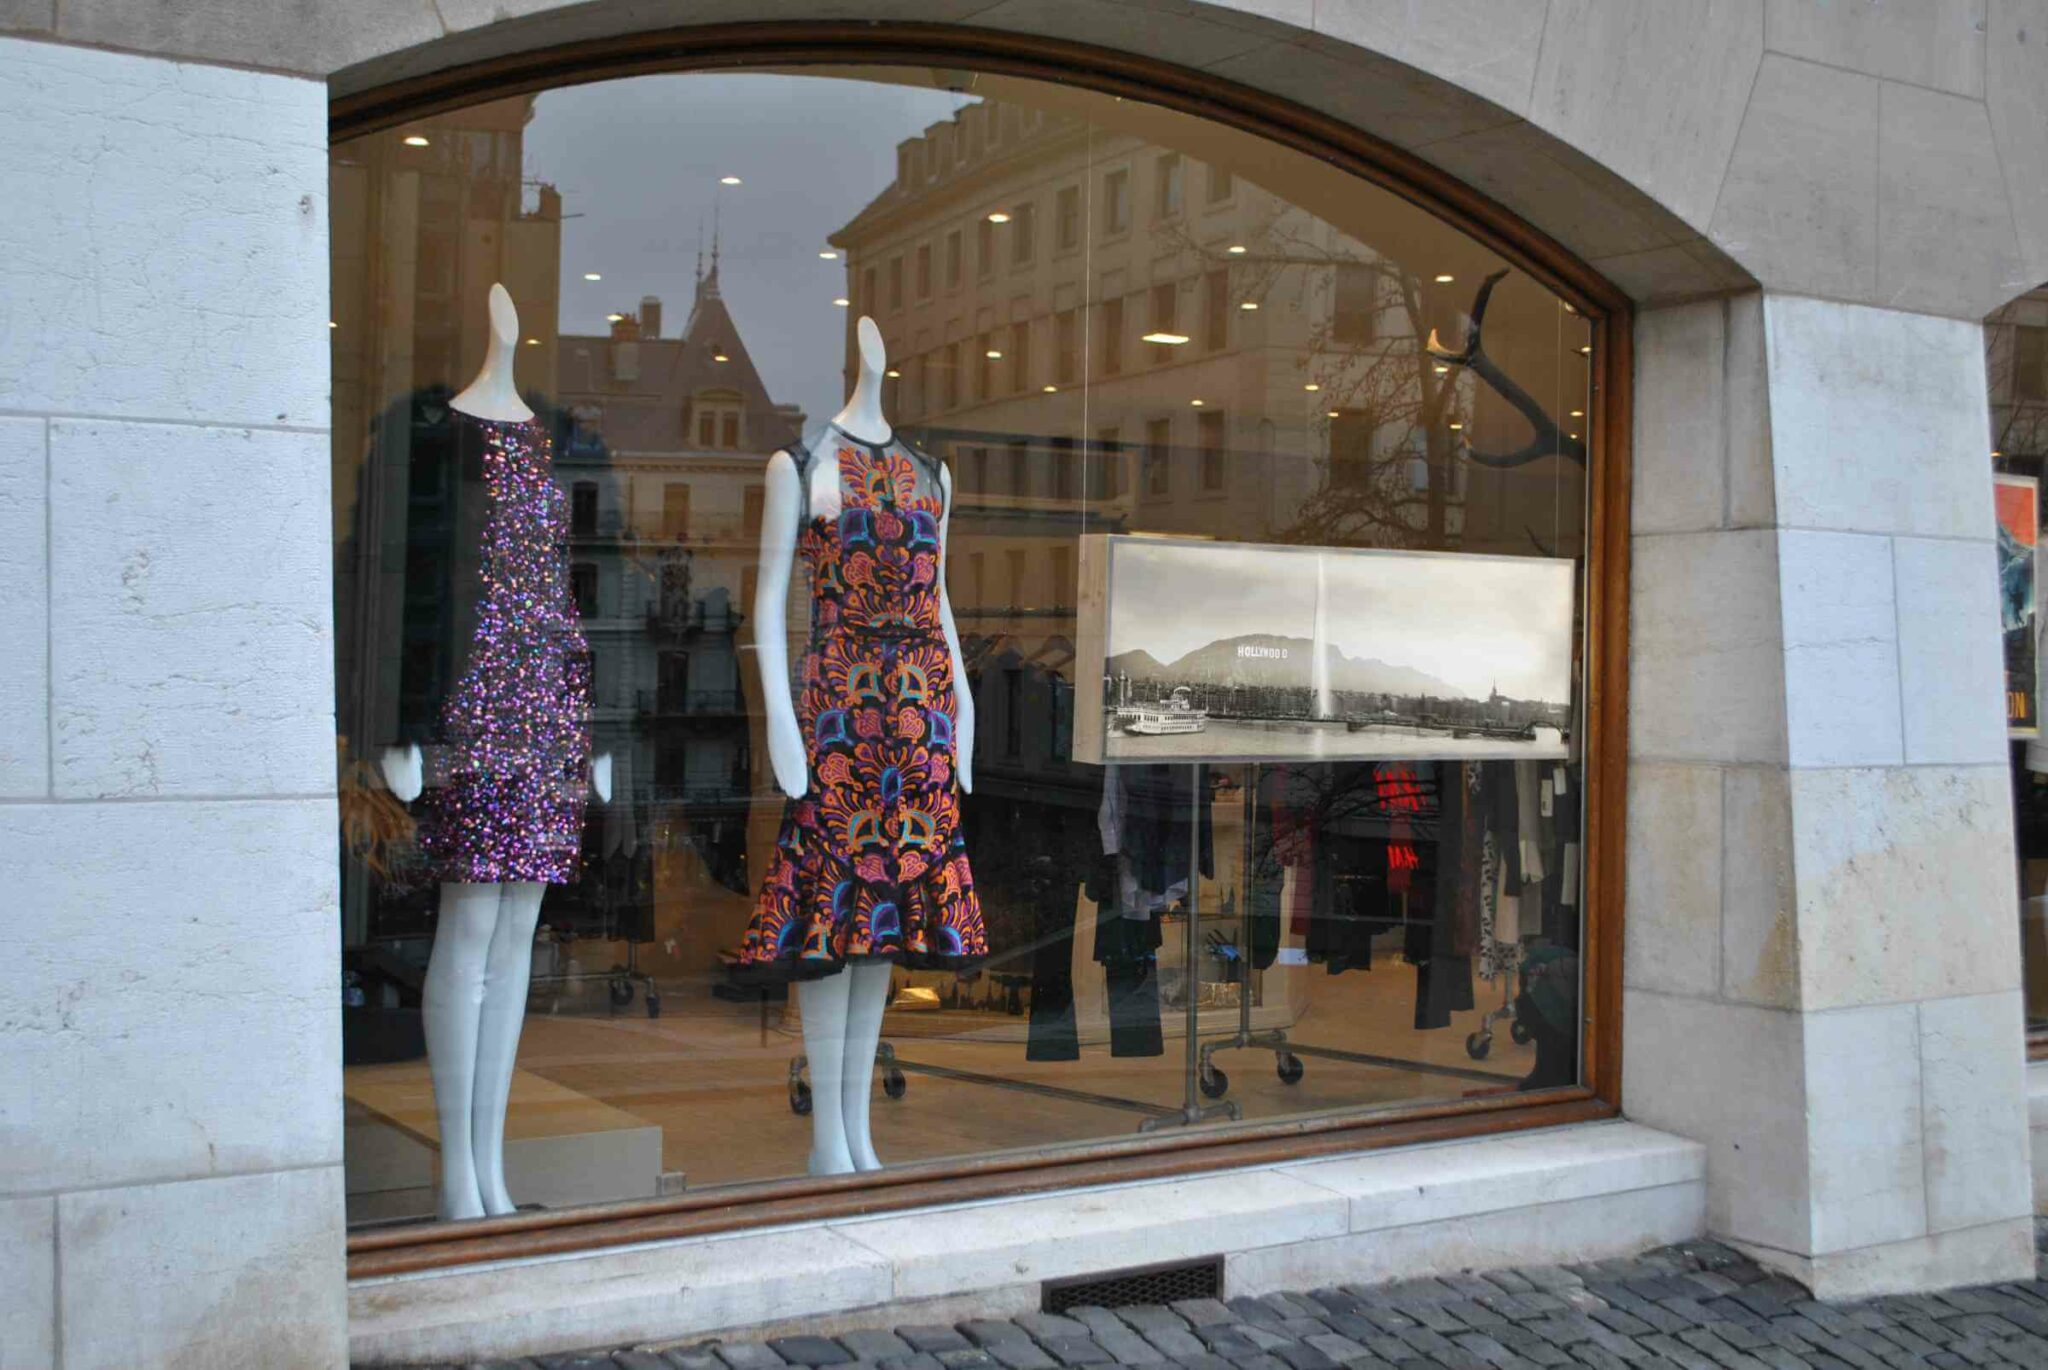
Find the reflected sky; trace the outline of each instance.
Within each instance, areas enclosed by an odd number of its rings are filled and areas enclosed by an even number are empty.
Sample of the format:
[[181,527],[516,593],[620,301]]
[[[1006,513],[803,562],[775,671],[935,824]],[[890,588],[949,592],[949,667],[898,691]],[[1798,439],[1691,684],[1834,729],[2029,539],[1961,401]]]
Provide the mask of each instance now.
[[[851,219],[894,179],[897,145],[970,101],[950,92],[849,80],[768,74],[673,74],[583,85],[541,94],[524,138],[526,179],[553,183],[564,197],[562,228],[561,332],[604,335],[609,312],[635,312],[644,294],[663,299],[665,337],[679,335],[688,316],[700,244],[708,254],[715,210],[722,246],[720,280],[727,303],[773,399],[798,404],[815,420],[840,408],[845,312],[831,301],[849,293],[842,260],[822,260],[827,236]],[[728,174],[742,178],[737,188],[719,184]]]

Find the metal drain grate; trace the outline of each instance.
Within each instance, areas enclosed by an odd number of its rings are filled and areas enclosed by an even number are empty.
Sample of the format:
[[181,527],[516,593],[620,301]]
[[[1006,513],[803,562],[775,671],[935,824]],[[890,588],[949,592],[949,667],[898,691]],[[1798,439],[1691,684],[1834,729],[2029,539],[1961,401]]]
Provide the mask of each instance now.
[[1224,1260],[1220,1256],[1188,1262],[1128,1269],[1074,1279],[1046,1282],[1042,1288],[1042,1311],[1058,1314],[1074,1307],[1095,1306],[1107,1308],[1166,1304],[1185,1299],[1222,1297]]

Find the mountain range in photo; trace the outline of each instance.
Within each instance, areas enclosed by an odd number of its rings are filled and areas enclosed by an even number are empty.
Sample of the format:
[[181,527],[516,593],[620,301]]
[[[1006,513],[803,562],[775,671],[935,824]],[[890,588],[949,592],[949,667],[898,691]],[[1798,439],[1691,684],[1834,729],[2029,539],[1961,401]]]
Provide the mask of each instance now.
[[[1134,680],[1170,678],[1179,683],[1219,686],[1303,688],[1311,687],[1314,645],[1309,638],[1264,634],[1249,634],[1219,639],[1165,664],[1141,648],[1109,657],[1105,665],[1112,676],[1127,674]],[[1340,693],[1384,693],[1404,697],[1427,696],[1449,699],[1468,698],[1467,693],[1426,672],[1368,657],[1350,657],[1333,644],[1327,646],[1331,690]]]

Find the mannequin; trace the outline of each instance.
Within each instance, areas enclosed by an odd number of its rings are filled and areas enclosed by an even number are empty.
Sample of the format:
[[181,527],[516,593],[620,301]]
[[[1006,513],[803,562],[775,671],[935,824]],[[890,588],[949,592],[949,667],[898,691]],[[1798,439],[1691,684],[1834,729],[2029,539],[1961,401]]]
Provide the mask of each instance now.
[[[532,946],[546,884],[522,880],[481,883],[450,881],[441,884],[438,923],[423,992],[423,1016],[440,1136],[439,1216],[446,1220],[515,1212],[503,1173],[503,1131],[531,971]],[[518,396],[513,369],[520,321],[504,286],[494,283],[489,294],[489,338],[482,370],[450,404],[455,411],[496,424],[526,424],[535,416]],[[399,799],[410,804],[424,789],[424,763],[419,745],[385,748],[379,763],[388,786]],[[600,802],[610,802],[611,758],[607,753],[592,760],[590,786]]]
[[[813,1138],[807,1169],[816,1176],[880,1169],[871,1136],[870,1117],[873,1071],[892,969],[887,960],[868,960],[796,986],[811,1077]],[[786,601],[798,548],[800,510],[806,506],[818,519],[837,519],[841,506],[841,474],[837,459],[822,452],[809,468],[808,502],[799,483],[798,465],[788,452],[778,452],[768,461],[755,612],[757,650],[763,679],[769,756],[778,787],[792,799],[803,799],[809,787],[809,760],[789,681]],[[856,326],[858,369],[853,394],[832,423],[850,437],[872,445],[889,443],[894,431],[882,412],[881,391],[888,360],[878,327],[864,316]],[[945,533],[952,502],[951,473],[941,468],[940,553],[938,567],[940,614],[955,684],[953,720],[959,789],[971,793],[974,710],[952,611],[945,590]]]

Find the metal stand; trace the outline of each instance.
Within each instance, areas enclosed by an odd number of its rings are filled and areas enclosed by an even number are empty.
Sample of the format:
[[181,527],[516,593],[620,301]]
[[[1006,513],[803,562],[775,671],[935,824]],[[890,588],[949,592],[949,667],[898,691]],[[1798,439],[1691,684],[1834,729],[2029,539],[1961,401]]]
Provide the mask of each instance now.
[[[1199,989],[1199,880],[1201,804],[1208,802],[1201,783],[1202,767],[1191,766],[1191,811],[1187,911],[1184,936],[1184,981],[1186,1049],[1184,1053],[1184,1099],[1179,1114],[1149,1119],[1140,1125],[1140,1132],[1152,1132],[1170,1121],[1189,1126],[1219,1115],[1235,1121],[1243,1116],[1236,1101],[1205,1104],[1198,1102],[1203,1095],[1216,1099],[1201,1087],[1201,1076],[1209,1051],[1199,1045],[1200,994]],[[1241,981],[1239,995],[1240,1023],[1248,1024],[1250,994],[1248,981]]]
[[653,977],[637,966],[637,943],[628,940],[626,964],[601,972],[589,971],[531,976],[528,993],[543,987],[556,987],[596,980],[608,981],[610,1003],[614,1010],[623,1009],[632,1002],[635,983],[640,986],[646,1013],[650,1019],[660,1018],[661,996]]

